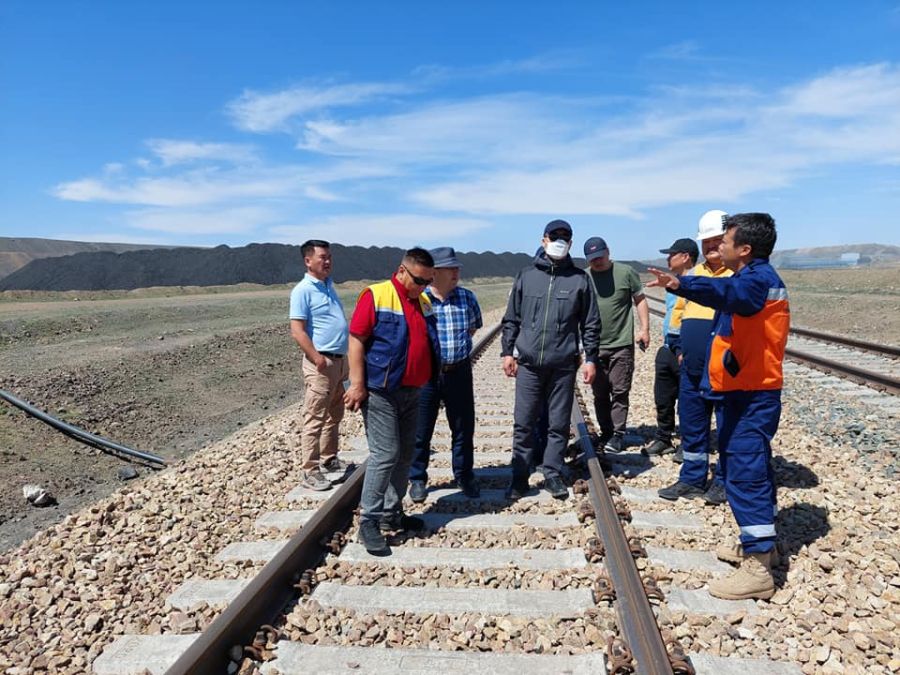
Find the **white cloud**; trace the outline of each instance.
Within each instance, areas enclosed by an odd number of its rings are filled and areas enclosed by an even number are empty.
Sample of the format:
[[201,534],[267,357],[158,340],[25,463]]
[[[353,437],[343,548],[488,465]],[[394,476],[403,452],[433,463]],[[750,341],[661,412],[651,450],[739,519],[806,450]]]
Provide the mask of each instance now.
[[145,143],[155,155],[161,159],[163,166],[169,166],[202,160],[222,160],[235,163],[248,163],[256,160],[256,150],[251,145],[227,143],[205,143],[189,140],[151,139]]
[[397,94],[404,94],[410,91],[408,85],[385,83],[358,83],[340,85],[320,86],[306,85],[269,93],[247,90],[238,98],[226,105],[226,111],[238,128],[257,133],[289,130],[288,121],[293,117],[328,108],[354,105]]
[[281,241],[292,243],[312,238],[321,238],[346,245],[369,246],[373,245],[410,246],[417,244],[443,243],[491,227],[491,221],[475,218],[443,217],[421,214],[402,213],[398,214],[353,214],[324,216],[300,225],[284,225],[271,228],[270,232]]
[[149,230],[183,235],[248,233],[252,232],[276,219],[277,215],[273,210],[259,207],[246,206],[242,207],[215,209],[148,209],[125,212],[125,221],[132,227],[143,230]]

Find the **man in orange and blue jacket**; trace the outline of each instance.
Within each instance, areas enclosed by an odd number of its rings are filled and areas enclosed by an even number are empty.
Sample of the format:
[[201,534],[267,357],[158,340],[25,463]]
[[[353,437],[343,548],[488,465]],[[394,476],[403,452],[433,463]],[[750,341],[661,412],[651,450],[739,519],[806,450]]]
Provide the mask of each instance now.
[[664,287],[671,292],[715,309],[714,335],[710,348],[705,377],[711,390],[722,394],[722,425],[719,431],[720,460],[727,500],[740,529],[740,542],[724,542],[716,551],[719,558],[740,564],[740,568],[730,576],[710,582],[709,591],[713,596],[728,599],[771,598],[775,591],[771,570],[775,553],[775,526],[776,498],[771,456],[771,441],[777,430],[781,411],[782,367],[790,320],[787,288],[768,260],[777,238],[774,219],[766,213],[744,213],[727,217],[724,221],[724,236],[720,251],[723,263],[735,272],[731,278],[678,277],[657,269],[649,270],[657,277],[647,285]]

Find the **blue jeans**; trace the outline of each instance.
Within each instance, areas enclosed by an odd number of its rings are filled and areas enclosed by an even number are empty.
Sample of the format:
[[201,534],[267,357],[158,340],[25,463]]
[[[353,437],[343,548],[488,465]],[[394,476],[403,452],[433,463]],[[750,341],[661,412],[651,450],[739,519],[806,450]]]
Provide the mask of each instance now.
[[392,392],[369,391],[369,395],[362,407],[369,452],[360,502],[361,520],[379,521],[383,518],[392,518],[402,514],[402,501],[406,493],[410,464],[415,444],[415,435],[419,393],[419,387],[404,387]]
[[457,480],[468,479],[473,476],[473,464],[475,417],[472,370],[471,361],[467,360],[452,370],[441,373],[437,379],[429,382],[420,391],[416,432],[415,449],[409,475],[410,480],[427,482],[427,471],[431,450],[431,442],[441,401],[444,405],[452,439],[451,445],[453,474]]

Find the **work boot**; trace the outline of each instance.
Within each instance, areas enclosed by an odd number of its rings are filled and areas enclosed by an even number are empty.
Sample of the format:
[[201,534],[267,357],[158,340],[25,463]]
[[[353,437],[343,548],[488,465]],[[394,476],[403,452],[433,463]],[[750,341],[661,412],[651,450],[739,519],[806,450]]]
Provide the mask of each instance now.
[[719,480],[713,480],[703,496],[705,503],[709,505],[718,505],[723,504],[727,501],[723,482]]
[[641,454],[648,456],[661,456],[667,454],[675,453],[675,450],[671,443],[660,439],[655,439],[651,445],[641,449]]
[[683,462],[683,450],[680,445],[676,450],[672,458],[675,463],[682,464]]
[[759,599],[770,599],[775,593],[774,579],[771,572],[771,550],[763,553],[750,553],[744,557],[738,570],[726,577],[713,580],[708,585],[708,590],[711,596],[728,600]]
[[425,481],[414,480],[410,482],[409,493],[410,500],[415,503],[423,503],[426,499],[427,489]]
[[[723,542],[718,545],[715,552],[718,559],[727,562],[738,565],[742,563],[745,557],[743,547],[737,535],[729,535]],[[771,566],[776,568],[780,563],[780,556],[776,545],[771,551]]]
[[678,480],[674,483],[664,488],[658,490],[658,494],[661,498],[672,501],[676,501],[680,498],[694,498],[703,497],[705,493],[704,488],[698,487]]
[[371,555],[380,556],[387,556],[391,554],[391,550],[379,528],[378,524],[371,520],[362,520],[359,527],[358,540]]

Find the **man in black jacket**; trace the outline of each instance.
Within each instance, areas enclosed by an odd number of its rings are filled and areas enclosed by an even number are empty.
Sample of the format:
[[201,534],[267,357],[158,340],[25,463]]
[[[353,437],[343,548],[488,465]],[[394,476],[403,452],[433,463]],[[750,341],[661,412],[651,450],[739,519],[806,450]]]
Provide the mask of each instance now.
[[600,328],[600,319],[589,281],[584,271],[575,267],[569,254],[572,237],[571,225],[562,220],[553,220],[545,227],[541,250],[535,258],[533,267],[523,269],[515,280],[502,323],[502,347],[503,369],[507,376],[516,378],[516,393],[512,466],[513,478],[507,493],[509,499],[519,499],[527,492],[535,441],[533,430],[546,404],[549,415],[548,439],[543,460],[545,487],[553,497],[565,499],[569,492],[562,478],[563,456],[568,440],[576,374],[580,360],[579,336],[586,352],[583,377],[588,384],[594,380]]

